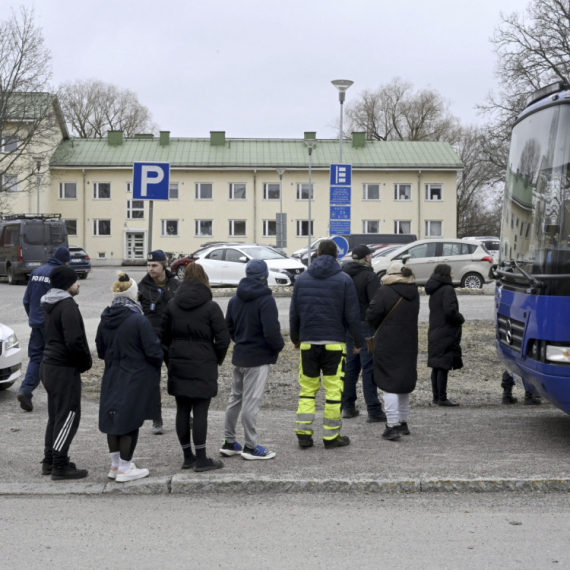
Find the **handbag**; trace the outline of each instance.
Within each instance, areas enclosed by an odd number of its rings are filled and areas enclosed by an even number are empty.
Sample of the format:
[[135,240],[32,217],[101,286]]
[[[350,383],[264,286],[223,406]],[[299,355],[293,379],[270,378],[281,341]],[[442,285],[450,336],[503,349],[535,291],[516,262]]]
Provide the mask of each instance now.
[[374,348],[374,340],[376,335],[384,323],[400,302],[403,298],[401,296],[386,316],[382,321],[376,330],[373,336],[366,338],[367,348],[368,352],[372,355]]

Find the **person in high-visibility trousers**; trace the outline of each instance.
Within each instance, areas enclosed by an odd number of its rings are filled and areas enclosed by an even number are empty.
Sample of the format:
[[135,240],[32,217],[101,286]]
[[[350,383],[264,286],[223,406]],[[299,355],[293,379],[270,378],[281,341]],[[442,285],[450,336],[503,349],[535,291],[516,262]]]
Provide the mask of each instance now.
[[290,306],[290,335],[294,346],[302,352],[299,373],[300,392],[295,429],[301,449],[313,446],[313,423],[315,416],[315,397],[322,383],[326,393],[326,399],[323,422],[323,441],[326,449],[343,447],[350,444],[349,436],[341,436],[341,401],[344,384],[345,342],[347,328],[354,340],[354,353],[358,355],[365,342],[361,334],[359,302],[353,280],[343,272],[337,261],[337,245],[331,240],[323,240],[319,244],[316,260],[296,279]]

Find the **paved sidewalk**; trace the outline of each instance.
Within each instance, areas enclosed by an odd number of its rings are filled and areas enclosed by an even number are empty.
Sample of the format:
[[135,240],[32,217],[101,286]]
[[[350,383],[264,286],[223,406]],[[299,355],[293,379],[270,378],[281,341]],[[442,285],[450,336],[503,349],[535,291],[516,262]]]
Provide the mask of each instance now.
[[[298,448],[294,431],[295,413],[262,409],[259,418],[260,444],[277,451],[277,457],[269,461],[244,461],[240,457],[224,458],[225,467],[217,471],[200,474],[181,470],[182,456],[174,429],[174,409],[164,408],[165,435],[152,436],[149,421],[142,429],[134,459],[138,465],[150,469],[151,478],[120,485],[106,479],[109,463],[105,436],[97,430],[98,404],[84,401],[80,428],[71,448],[71,458],[78,466],[89,470],[89,478],[75,482],[54,482],[41,475],[40,465],[47,412],[45,400],[40,393],[34,401],[37,406],[32,414],[21,411],[13,394],[1,395],[0,442],[2,457],[0,464],[0,494],[192,493],[198,491],[290,492],[346,491],[355,492],[498,491],[507,490],[532,491],[570,491],[570,417],[546,404],[539,407],[512,406],[462,407],[451,409],[432,407],[412,409],[409,423],[412,434],[396,442],[383,441],[380,436],[385,424],[367,424],[364,415],[344,421],[343,433],[351,437],[351,445],[346,448],[325,451],[320,440],[322,420],[317,416],[314,448],[303,450]],[[223,433],[223,412],[210,412],[208,455],[218,458]]]

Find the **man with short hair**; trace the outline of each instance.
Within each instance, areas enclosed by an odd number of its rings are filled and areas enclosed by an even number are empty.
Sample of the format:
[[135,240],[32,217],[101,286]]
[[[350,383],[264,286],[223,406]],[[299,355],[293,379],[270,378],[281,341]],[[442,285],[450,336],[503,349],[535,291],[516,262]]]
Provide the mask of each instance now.
[[[173,298],[179,283],[174,274],[167,269],[167,259],[165,253],[161,250],[156,250],[149,253],[147,257],[147,275],[138,283],[139,293],[139,300],[143,309],[143,313],[149,320],[158,337],[160,338],[162,315],[167,305]],[[158,435],[163,434],[163,425],[161,409],[161,401],[159,397],[159,405],[153,420],[153,434]],[[168,356],[165,350],[164,361],[168,366]]]
[[313,447],[313,423],[315,415],[315,398],[322,381],[326,394],[326,400],[323,421],[324,432],[323,439],[326,450],[349,445],[350,441],[347,436],[341,436],[341,400],[343,389],[345,354],[345,342],[348,328],[354,340],[353,353],[358,354],[365,343],[360,330],[360,313],[356,291],[352,279],[342,271],[337,261],[337,245],[329,239],[319,242],[317,257],[307,270],[296,279],[290,306],[290,335],[295,347],[301,350],[301,362],[299,375],[300,393],[296,424],[299,447],[304,448]]
[[69,249],[65,247],[58,247],[47,263],[33,270],[30,275],[23,300],[31,331],[28,347],[28,353],[29,361],[25,377],[20,386],[17,398],[22,409],[28,412],[33,411],[33,392],[40,383],[40,366],[42,359],[45,345],[44,322],[44,312],[40,303],[41,298],[51,289],[50,274],[55,267],[69,265],[70,259]]
[[[382,409],[382,405],[378,397],[378,389],[372,379],[373,367],[373,355],[367,351],[366,342],[359,354],[353,354],[353,340],[349,332],[347,336],[346,347],[347,353],[345,370],[344,387],[342,402],[342,418],[351,418],[359,415],[359,411],[356,407],[356,386],[360,372],[362,371],[362,379],[363,393],[367,409],[367,422],[386,422],[386,416]],[[380,285],[380,279],[373,269],[371,263],[371,251],[364,243],[354,247],[352,251],[352,261],[345,262],[342,268],[344,272],[352,278],[357,293],[360,310],[360,325],[362,336],[366,338],[374,336],[375,330],[366,323],[365,319],[366,311]]]
[[45,347],[40,369],[40,376],[48,397],[48,423],[46,429],[44,459],[42,463],[42,473],[46,475],[51,474],[52,480],[78,479],[88,476],[87,470],[76,468],[75,464],[69,462],[68,451],[79,425],[81,412],[81,374],[92,367],[92,359],[87,340],[83,321],[79,308],[73,298],[79,294],[80,285],[76,272],[67,266],[54,267],[50,275],[52,289],[41,298],[41,305],[45,312]]

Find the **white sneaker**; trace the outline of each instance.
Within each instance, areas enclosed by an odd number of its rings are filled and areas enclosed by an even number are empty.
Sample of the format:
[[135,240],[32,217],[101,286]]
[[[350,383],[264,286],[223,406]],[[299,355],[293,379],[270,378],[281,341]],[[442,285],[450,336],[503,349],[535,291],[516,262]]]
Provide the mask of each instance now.
[[111,467],[109,472],[107,477],[114,480],[115,478],[116,480],[118,468],[116,467]]
[[115,480],[118,482],[126,482],[144,478],[149,475],[149,469],[141,469],[137,468],[135,464],[131,462],[129,470],[125,472],[118,471]]

